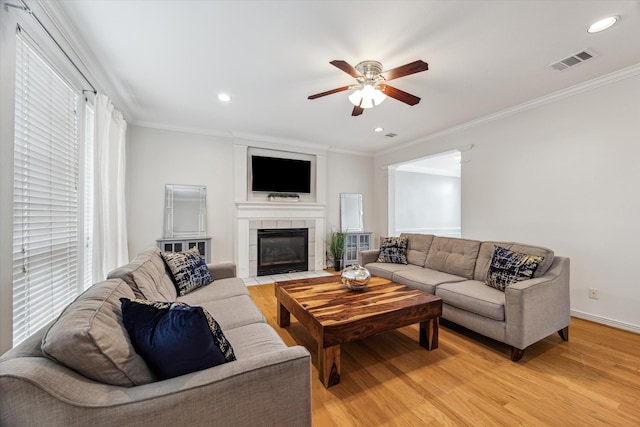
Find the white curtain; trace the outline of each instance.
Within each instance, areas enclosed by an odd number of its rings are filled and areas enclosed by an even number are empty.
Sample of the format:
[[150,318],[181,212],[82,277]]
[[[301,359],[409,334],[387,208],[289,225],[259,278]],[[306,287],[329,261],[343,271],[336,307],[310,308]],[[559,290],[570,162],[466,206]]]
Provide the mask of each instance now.
[[105,279],[108,273],[115,268],[128,263],[127,230],[126,224],[125,193],[125,170],[126,132],[127,124],[123,117],[122,113],[115,109],[108,97],[97,93],[95,101],[94,193],[94,227],[93,264],[93,281],[97,282]]

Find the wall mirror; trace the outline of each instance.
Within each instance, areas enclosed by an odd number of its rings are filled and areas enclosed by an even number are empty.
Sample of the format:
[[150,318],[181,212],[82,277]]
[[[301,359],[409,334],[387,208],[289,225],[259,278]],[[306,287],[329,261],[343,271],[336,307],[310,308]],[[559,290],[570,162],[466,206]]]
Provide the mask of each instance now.
[[341,193],[340,198],[341,220],[341,230],[344,232],[359,232],[364,231],[363,224],[362,194],[356,193]]
[[165,238],[182,237],[205,237],[206,233],[206,186],[192,185],[181,185],[167,184],[165,188]]

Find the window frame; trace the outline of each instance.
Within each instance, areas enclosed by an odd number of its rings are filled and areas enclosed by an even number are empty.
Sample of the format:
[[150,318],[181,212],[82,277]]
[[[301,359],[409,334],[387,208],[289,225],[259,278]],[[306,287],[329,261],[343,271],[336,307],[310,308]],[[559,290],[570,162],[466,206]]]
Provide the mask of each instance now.
[[[27,43],[29,47],[48,67],[77,97],[75,110],[76,130],[76,144],[74,156],[77,160],[76,183],[75,193],[77,197],[75,208],[77,219],[75,230],[76,245],[75,252],[68,253],[66,262],[75,263],[75,267],[70,270],[74,276],[75,286],[68,288],[69,295],[53,295],[53,298],[60,298],[64,302],[44,317],[34,321],[34,325],[27,327],[27,332],[17,332],[19,320],[23,314],[16,311],[22,307],[16,307],[16,283],[11,280],[12,305],[11,328],[12,346],[17,345],[41,327],[57,317],[64,307],[92,283],[92,268],[87,271],[85,255],[90,255],[92,251],[92,244],[87,246],[85,240],[87,233],[85,226],[92,227],[93,223],[92,218],[85,222],[85,216],[92,206],[86,206],[93,200],[86,200],[88,195],[93,196],[93,179],[90,183],[87,175],[93,173],[93,167],[85,167],[93,161],[93,151],[85,149],[89,143],[89,148],[93,146],[94,141],[88,139],[93,136],[93,129],[89,129],[88,114],[91,107],[88,99],[84,97],[80,76],[73,73],[69,66],[62,67],[58,65],[63,58],[61,52],[53,48],[51,43],[45,44],[42,39],[38,40],[31,37],[32,31],[28,32],[18,24],[15,33],[14,67],[16,67],[14,78],[13,115],[15,119],[19,113],[15,107],[19,90],[17,84],[18,72],[17,68],[18,52],[22,38]],[[11,143],[13,151],[12,155],[13,169],[11,175],[11,186],[14,187],[15,167],[15,153],[17,130],[14,123],[13,136]],[[13,246],[14,228],[12,221],[11,240]],[[12,201],[16,196],[12,190]],[[74,253],[76,259],[71,259]],[[15,256],[11,255],[15,263]],[[58,292],[63,292],[61,287]],[[43,49],[43,43],[47,48]]]

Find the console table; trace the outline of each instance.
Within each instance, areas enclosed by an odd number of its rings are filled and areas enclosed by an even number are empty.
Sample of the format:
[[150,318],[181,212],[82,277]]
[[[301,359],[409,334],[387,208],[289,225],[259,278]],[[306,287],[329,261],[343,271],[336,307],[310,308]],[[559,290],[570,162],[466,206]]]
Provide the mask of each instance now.
[[197,247],[202,257],[204,257],[206,263],[211,263],[211,237],[194,237],[190,238],[180,237],[174,238],[165,238],[157,239],[157,244],[161,251],[168,252],[181,252],[192,248]]
[[344,267],[358,263],[358,252],[371,249],[371,232],[346,232],[345,243],[343,265]]

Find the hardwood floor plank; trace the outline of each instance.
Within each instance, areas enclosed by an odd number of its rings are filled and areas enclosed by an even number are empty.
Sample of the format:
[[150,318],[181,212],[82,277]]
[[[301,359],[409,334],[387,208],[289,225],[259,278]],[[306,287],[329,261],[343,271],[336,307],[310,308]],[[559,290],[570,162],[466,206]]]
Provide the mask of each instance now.
[[293,315],[290,326],[281,329],[276,322],[276,303],[273,284],[248,287],[251,297],[287,345],[304,345],[312,355],[312,389],[313,425],[318,427],[345,426],[587,426],[640,426],[640,335],[575,318],[571,319],[570,340],[565,342],[555,333],[528,348],[520,363],[510,362],[510,347],[445,321],[441,322],[439,330],[439,348],[429,352],[418,344],[419,329],[417,324],[382,333],[341,345],[341,382],[327,390],[318,379],[317,343]]

